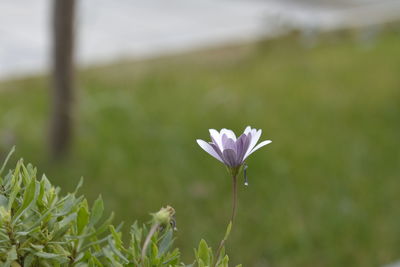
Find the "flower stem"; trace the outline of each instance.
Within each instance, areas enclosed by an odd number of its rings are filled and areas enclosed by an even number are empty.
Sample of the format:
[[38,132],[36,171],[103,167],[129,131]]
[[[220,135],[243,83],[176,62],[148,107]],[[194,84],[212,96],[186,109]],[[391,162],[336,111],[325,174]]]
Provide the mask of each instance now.
[[237,203],[237,174],[232,176],[233,180],[232,187],[232,210],[230,220],[228,224],[228,229],[224,237],[221,241],[214,257],[214,262],[213,266],[215,267],[217,265],[219,256],[220,256],[221,251],[225,244],[227,240],[232,226],[236,215]]
[[146,252],[151,240],[152,236],[153,236],[160,225],[160,223],[153,223],[153,224],[147,236],[143,245],[141,256],[141,265],[144,266],[144,259],[146,255]]
[[237,175],[235,175],[231,178],[233,178],[232,189],[232,207],[231,220],[230,220],[233,225],[233,222],[236,215],[237,203]]

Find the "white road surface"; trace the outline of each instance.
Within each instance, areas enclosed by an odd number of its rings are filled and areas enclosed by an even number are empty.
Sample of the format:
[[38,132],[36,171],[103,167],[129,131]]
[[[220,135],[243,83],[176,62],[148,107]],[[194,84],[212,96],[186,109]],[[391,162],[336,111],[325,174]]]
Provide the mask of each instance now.
[[[86,65],[109,62],[123,58],[140,59],[201,48],[241,42],[275,36],[282,32],[282,28],[295,27],[303,29],[325,30],[350,25],[370,23],[378,23],[383,19],[397,19],[400,14],[400,0],[353,0],[352,5],[347,4],[327,5],[314,2],[301,1],[259,0],[131,0],[77,0],[78,4],[77,29],[77,60],[80,65]],[[50,46],[49,40],[51,0],[0,0],[0,78],[47,72],[48,67]]]

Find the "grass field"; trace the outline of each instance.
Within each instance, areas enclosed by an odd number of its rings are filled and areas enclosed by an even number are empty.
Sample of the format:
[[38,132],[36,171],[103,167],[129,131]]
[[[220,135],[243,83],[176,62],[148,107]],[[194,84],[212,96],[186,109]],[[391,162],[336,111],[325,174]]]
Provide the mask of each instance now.
[[272,139],[273,143],[253,154],[248,161],[249,187],[240,186],[238,216],[227,249],[234,264],[242,262],[246,266],[377,266],[400,259],[400,34],[391,32],[382,34],[375,42],[366,44],[349,35],[324,36],[313,48],[307,48],[294,36],[266,42],[135,63],[127,62],[84,70],[79,73],[74,116],[76,123],[74,144],[69,158],[60,164],[47,160],[46,139],[49,107],[48,82],[42,76],[0,83],[0,151],[6,153],[12,143],[17,144],[17,155],[33,163],[66,192],[73,189],[81,176],[86,177],[82,192],[92,200],[102,193],[108,210],[117,212],[117,220],[124,220],[128,225],[136,219],[147,221],[149,212],[158,210],[161,205],[171,204],[177,211],[177,243],[187,260],[193,258],[193,248],[202,237],[215,247],[222,236],[230,213],[231,182],[223,166],[198,147],[195,138],[208,139],[208,129],[227,127],[239,132],[248,125],[263,129],[262,139]]

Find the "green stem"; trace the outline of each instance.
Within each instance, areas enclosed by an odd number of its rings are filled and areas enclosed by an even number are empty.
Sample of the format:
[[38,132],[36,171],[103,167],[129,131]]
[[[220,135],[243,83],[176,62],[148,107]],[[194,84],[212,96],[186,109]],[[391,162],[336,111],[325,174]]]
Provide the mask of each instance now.
[[233,175],[232,192],[232,207],[231,220],[230,220],[233,225],[233,222],[236,215],[237,203],[237,175],[235,175],[234,177]]
[[[232,176],[233,180],[232,187],[232,210],[230,220],[228,224],[228,227],[232,226],[236,215],[237,205],[237,174]],[[219,256],[220,256],[221,251],[225,244],[228,238],[229,234],[229,232],[227,233],[221,241],[214,257],[214,262],[213,266],[215,267],[217,265]]]
[[141,265],[144,266],[144,257],[145,259],[147,249],[150,243],[152,237],[155,233],[160,225],[159,223],[153,223],[153,224],[149,232],[143,245],[141,256]]

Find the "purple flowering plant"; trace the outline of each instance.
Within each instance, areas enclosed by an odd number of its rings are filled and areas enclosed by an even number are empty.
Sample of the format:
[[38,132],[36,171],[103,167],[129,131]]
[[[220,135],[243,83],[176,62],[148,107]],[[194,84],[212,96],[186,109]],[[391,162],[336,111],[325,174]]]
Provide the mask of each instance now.
[[226,166],[232,178],[232,183],[233,187],[232,194],[232,210],[230,219],[226,233],[219,246],[214,259],[218,259],[221,251],[228,237],[236,214],[237,198],[237,178],[243,169],[245,180],[245,185],[248,185],[246,173],[247,166],[244,161],[254,152],[260,148],[269,144],[273,141],[267,140],[258,143],[262,133],[261,129],[258,130],[249,126],[247,126],[242,134],[237,138],[234,132],[231,130],[223,128],[219,132],[213,128],[209,130],[211,142],[207,142],[197,138],[197,142],[202,149],[221,162]]
[[254,152],[260,148],[272,142],[271,140],[265,140],[258,144],[257,143],[259,140],[263,130],[258,130],[249,126],[247,126],[243,133],[237,139],[234,131],[224,128],[219,131],[212,129],[209,130],[212,142],[206,142],[200,139],[197,139],[197,143],[209,154],[227,166],[232,174],[235,176],[243,165],[245,160]]
[[77,192],[82,185],[82,178],[74,191],[63,196],[59,188],[52,185],[45,175],[38,176],[37,169],[30,164],[25,165],[21,158],[14,168],[7,170],[6,165],[14,151],[13,148],[0,168],[0,266],[28,267],[33,266],[92,266],[96,267],[109,266],[132,266],[145,267],[160,266],[183,267],[229,267],[229,257],[225,254],[224,245],[230,233],[236,212],[237,192],[237,179],[242,170],[246,178],[246,169],[245,160],[255,151],[272,142],[268,140],[257,144],[262,131],[247,127],[242,135],[237,138],[233,131],[226,129],[220,131],[210,130],[211,142],[196,140],[202,148],[225,165],[233,179],[233,197],[232,214],[225,235],[214,254],[203,238],[195,251],[195,259],[188,266],[181,261],[179,249],[173,247],[174,233],[177,229],[174,207],[167,206],[152,214],[152,220],[147,224],[140,225],[135,221],[130,228],[129,237],[123,242],[122,224],[113,225],[113,214],[103,217],[104,205],[101,196],[90,205],[85,197]]

